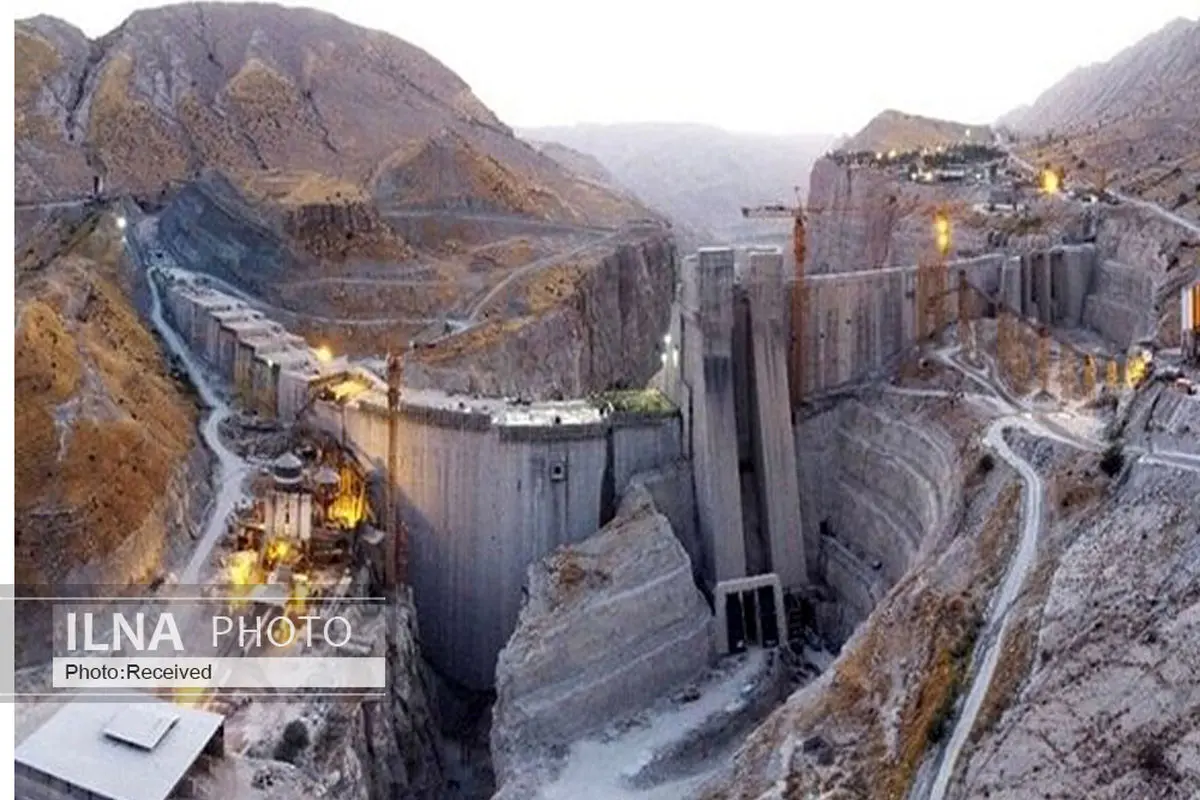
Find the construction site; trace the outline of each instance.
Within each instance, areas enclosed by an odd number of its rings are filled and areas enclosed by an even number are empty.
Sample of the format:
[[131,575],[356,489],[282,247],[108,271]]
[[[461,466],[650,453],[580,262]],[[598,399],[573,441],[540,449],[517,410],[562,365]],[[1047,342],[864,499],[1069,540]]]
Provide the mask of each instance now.
[[[1101,456],[1101,473],[1133,459],[1191,476],[1200,471],[1200,444],[1185,432],[1200,419],[1199,376],[1200,276],[1161,284],[1113,258],[1103,239],[963,256],[954,243],[963,203],[931,205],[921,262],[809,273],[809,217],[833,212],[796,204],[745,208],[745,217],[791,221],[791,247],[707,247],[673,264],[674,300],[660,327],[659,370],[647,386],[550,402],[412,386],[404,378],[412,346],[373,358],[350,358],[297,334],[213,276],[180,268],[157,237],[156,219],[127,204],[115,213],[129,256],[147,278],[150,319],[211,412],[201,431],[220,471],[207,525],[186,566],[155,581],[154,592],[197,583],[227,594],[230,607],[297,618],[310,608],[339,609],[347,597],[378,595],[386,608],[355,616],[357,653],[380,653],[418,685],[426,663],[437,677],[421,694],[429,749],[454,755],[426,778],[453,796],[577,797],[585,781],[606,787],[604,797],[684,797],[723,777],[744,737],[793,690],[827,672],[933,543],[972,532],[1027,464],[1012,448],[1012,430]],[[127,707],[160,718],[172,700],[198,732],[174,782],[146,799],[157,800],[186,782],[197,797],[245,779],[286,792],[344,785],[344,774],[327,781],[258,768],[253,778],[235,778],[245,759],[277,759],[286,719],[301,719],[315,733],[390,709],[390,701],[321,700],[304,707],[259,702],[242,691],[174,691]],[[25,728],[44,723],[17,752],[30,797],[58,781],[103,798],[127,796],[51,757],[55,729],[93,725],[78,705],[26,712]],[[1003,634],[1009,621],[1003,603],[986,616],[984,590],[1019,592],[1039,530],[1027,517],[1011,567],[997,561],[1004,548],[974,556],[1004,582],[973,587],[975,624]],[[927,762],[916,784],[940,799],[974,721],[970,700],[952,731]],[[1172,348],[1156,347],[1155,297],[1178,297]],[[1043,173],[1031,182],[1043,202],[1080,203],[1060,193],[1059,175]],[[434,732],[438,715],[459,720],[459,733]],[[986,666],[961,693],[987,692]],[[1008,466],[982,471],[988,447]],[[80,748],[119,748],[108,733]],[[409,650],[396,653],[397,625]],[[332,756],[313,753],[306,770]]]
[[[1200,797],[1200,639],[1195,634],[1200,565],[1200,223],[1153,198],[1196,182],[1164,144],[1152,193],[1137,198],[1062,136],[1022,151],[1005,130],[886,112],[813,162],[805,188],[719,179],[703,210],[747,221],[726,239],[665,218],[622,187],[597,156],[518,137],[430,55],[381,34],[272,7],[204,8],[139,14],[103,41],[74,36],[41,17],[17,38],[34,77],[20,85],[22,121],[72,97],[55,124],[29,124],[18,187],[35,197],[18,212],[47,221],[18,244],[18,576],[47,598],[130,615],[175,602],[183,638],[202,639],[213,614],[270,625],[341,617],[345,640],[211,640],[204,657],[370,659],[380,679],[313,693],[216,679],[91,698],[59,693],[60,621],[48,606],[18,615],[16,796],[25,800],[295,800],[761,800],[784,797],[925,800]],[[136,59],[117,47],[131,31],[172,56]],[[94,659],[127,659],[115,618]],[[145,96],[144,87],[192,87],[184,99]],[[688,179],[669,187],[690,202],[707,190]],[[153,131],[147,142],[124,140],[128,127]]]

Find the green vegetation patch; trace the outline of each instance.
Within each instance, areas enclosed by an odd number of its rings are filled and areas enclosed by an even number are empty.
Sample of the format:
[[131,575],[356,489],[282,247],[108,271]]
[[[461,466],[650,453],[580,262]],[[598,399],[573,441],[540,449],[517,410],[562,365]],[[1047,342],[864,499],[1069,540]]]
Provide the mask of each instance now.
[[597,408],[611,407],[612,412],[646,414],[666,414],[673,413],[676,409],[669,399],[658,390],[647,388],[647,389],[613,390],[600,393],[592,396],[591,400]]

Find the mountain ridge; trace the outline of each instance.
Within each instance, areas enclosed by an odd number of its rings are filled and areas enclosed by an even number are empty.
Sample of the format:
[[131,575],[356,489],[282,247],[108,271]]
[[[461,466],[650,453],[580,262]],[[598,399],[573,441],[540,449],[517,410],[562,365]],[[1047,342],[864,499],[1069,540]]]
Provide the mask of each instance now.
[[172,182],[192,179],[206,166],[240,177],[268,170],[313,172],[364,186],[382,201],[403,205],[404,199],[371,182],[379,166],[400,151],[451,132],[481,155],[505,166],[513,195],[542,194],[553,218],[564,221],[612,222],[646,213],[623,198],[611,197],[520,140],[472,91],[465,81],[429,53],[390,34],[357,26],[325,12],[263,4],[190,3],[136,11],[109,33],[92,40],[68,22],[44,15],[16,22],[16,194],[18,202],[40,202],[90,193],[93,175],[102,175],[109,190],[147,196],[167,193]]

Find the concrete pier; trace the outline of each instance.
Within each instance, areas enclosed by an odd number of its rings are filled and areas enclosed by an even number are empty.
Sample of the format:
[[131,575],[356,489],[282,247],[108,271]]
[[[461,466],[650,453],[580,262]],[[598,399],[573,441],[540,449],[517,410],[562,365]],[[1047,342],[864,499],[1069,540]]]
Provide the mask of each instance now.
[[738,467],[737,421],[735,413],[733,349],[732,345],[733,319],[734,250],[727,248],[700,249],[697,259],[685,266],[682,312],[686,327],[683,357],[686,380],[690,386],[692,451],[699,536],[708,561],[704,571],[713,582],[745,576],[746,560]]
[[745,279],[750,315],[752,392],[751,421],[754,465],[757,478],[761,520],[769,543],[770,570],[778,575],[785,589],[799,588],[806,582],[806,565],[800,509],[798,478],[794,438],[790,435],[792,424],[787,369],[789,338],[788,300],[790,288],[785,280],[783,254],[779,251],[759,251],[750,253]]

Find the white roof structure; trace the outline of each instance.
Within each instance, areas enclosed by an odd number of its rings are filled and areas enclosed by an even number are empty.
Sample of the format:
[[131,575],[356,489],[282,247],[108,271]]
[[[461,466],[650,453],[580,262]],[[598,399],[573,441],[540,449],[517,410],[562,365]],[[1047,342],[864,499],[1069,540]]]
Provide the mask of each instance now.
[[175,705],[145,695],[148,702],[118,703],[81,699],[67,704],[16,748],[14,762],[112,800],[165,800],[177,786],[223,723],[223,715]]

